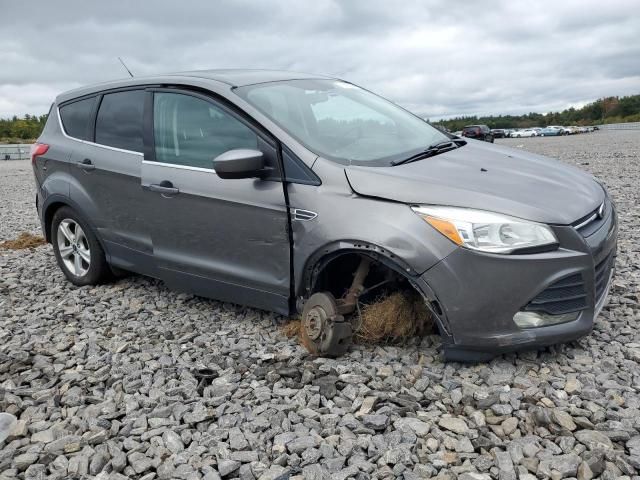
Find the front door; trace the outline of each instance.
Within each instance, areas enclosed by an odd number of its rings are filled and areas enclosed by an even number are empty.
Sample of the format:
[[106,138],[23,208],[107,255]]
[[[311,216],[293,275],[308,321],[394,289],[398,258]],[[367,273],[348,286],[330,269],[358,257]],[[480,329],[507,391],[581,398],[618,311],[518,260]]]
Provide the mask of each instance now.
[[264,153],[267,164],[279,171],[275,143],[268,136],[249,125],[239,115],[210,98],[193,93],[159,89],[153,92],[150,144],[142,168],[142,182],[154,253],[161,278],[170,286],[212,298],[288,313],[290,288],[288,217],[282,182],[277,178],[273,180],[246,179],[224,180],[218,177],[213,169],[213,158],[226,151],[237,148],[259,149]]

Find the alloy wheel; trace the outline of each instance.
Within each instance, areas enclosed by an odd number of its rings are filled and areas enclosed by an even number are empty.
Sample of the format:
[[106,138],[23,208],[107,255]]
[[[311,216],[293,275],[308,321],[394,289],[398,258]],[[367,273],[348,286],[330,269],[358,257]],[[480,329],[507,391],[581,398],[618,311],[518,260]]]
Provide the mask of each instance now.
[[57,245],[62,261],[69,272],[78,277],[86,275],[90,267],[91,259],[91,254],[88,240],[81,226],[75,220],[67,218],[61,221],[58,226],[57,233]]

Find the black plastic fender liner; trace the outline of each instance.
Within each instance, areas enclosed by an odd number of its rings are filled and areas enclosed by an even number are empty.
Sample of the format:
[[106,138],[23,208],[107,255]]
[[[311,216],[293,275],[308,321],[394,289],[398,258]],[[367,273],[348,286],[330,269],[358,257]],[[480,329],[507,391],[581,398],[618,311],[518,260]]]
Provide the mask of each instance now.
[[319,249],[307,259],[300,288],[303,290],[298,293],[298,297],[303,297],[311,294],[318,275],[326,265],[336,258],[343,255],[356,253],[366,255],[408,278],[418,277],[418,272],[412,269],[408,264],[385,248],[371,243],[357,240],[343,240],[334,242],[328,244]]

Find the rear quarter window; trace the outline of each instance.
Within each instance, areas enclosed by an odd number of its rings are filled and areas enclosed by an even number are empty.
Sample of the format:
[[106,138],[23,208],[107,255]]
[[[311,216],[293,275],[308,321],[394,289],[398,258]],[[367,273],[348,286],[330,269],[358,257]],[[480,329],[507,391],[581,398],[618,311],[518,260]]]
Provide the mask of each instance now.
[[84,140],[90,140],[90,130],[91,116],[96,98],[90,98],[73,102],[60,107],[60,114],[63,126],[66,134],[72,137]]
[[143,119],[145,90],[132,90],[107,94],[103,96],[96,119],[95,143],[136,152],[143,153]]

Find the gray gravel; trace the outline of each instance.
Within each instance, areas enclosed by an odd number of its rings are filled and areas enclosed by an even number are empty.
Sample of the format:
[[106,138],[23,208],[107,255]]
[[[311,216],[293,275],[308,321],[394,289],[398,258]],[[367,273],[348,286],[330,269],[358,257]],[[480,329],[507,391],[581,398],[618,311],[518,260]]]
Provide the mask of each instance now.
[[[571,137],[507,139],[498,142],[550,155],[594,173],[605,182],[618,205],[621,223],[618,269],[609,306],[605,308],[591,335],[573,344],[555,347],[539,353],[512,354],[478,365],[443,364],[437,355],[437,335],[400,347],[357,347],[339,360],[309,358],[304,349],[281,335],[271,314],[171,292],[155,281],[134,276],[106,286],[75,288],[63,279],[48,245],[30,251],[0,252],[0,410],[15,414],[19,420],[11,436],[0,447],[0,478],[198,479],[373,478],[511,479],[560,478],[639,478],[640,466],[640,269],[640,244],[634,234],[640,233],[640,134],[633,132],[601,132]],[[38,233],[29,163],[0,161],[0,240],[13,238],[22,230]]]

